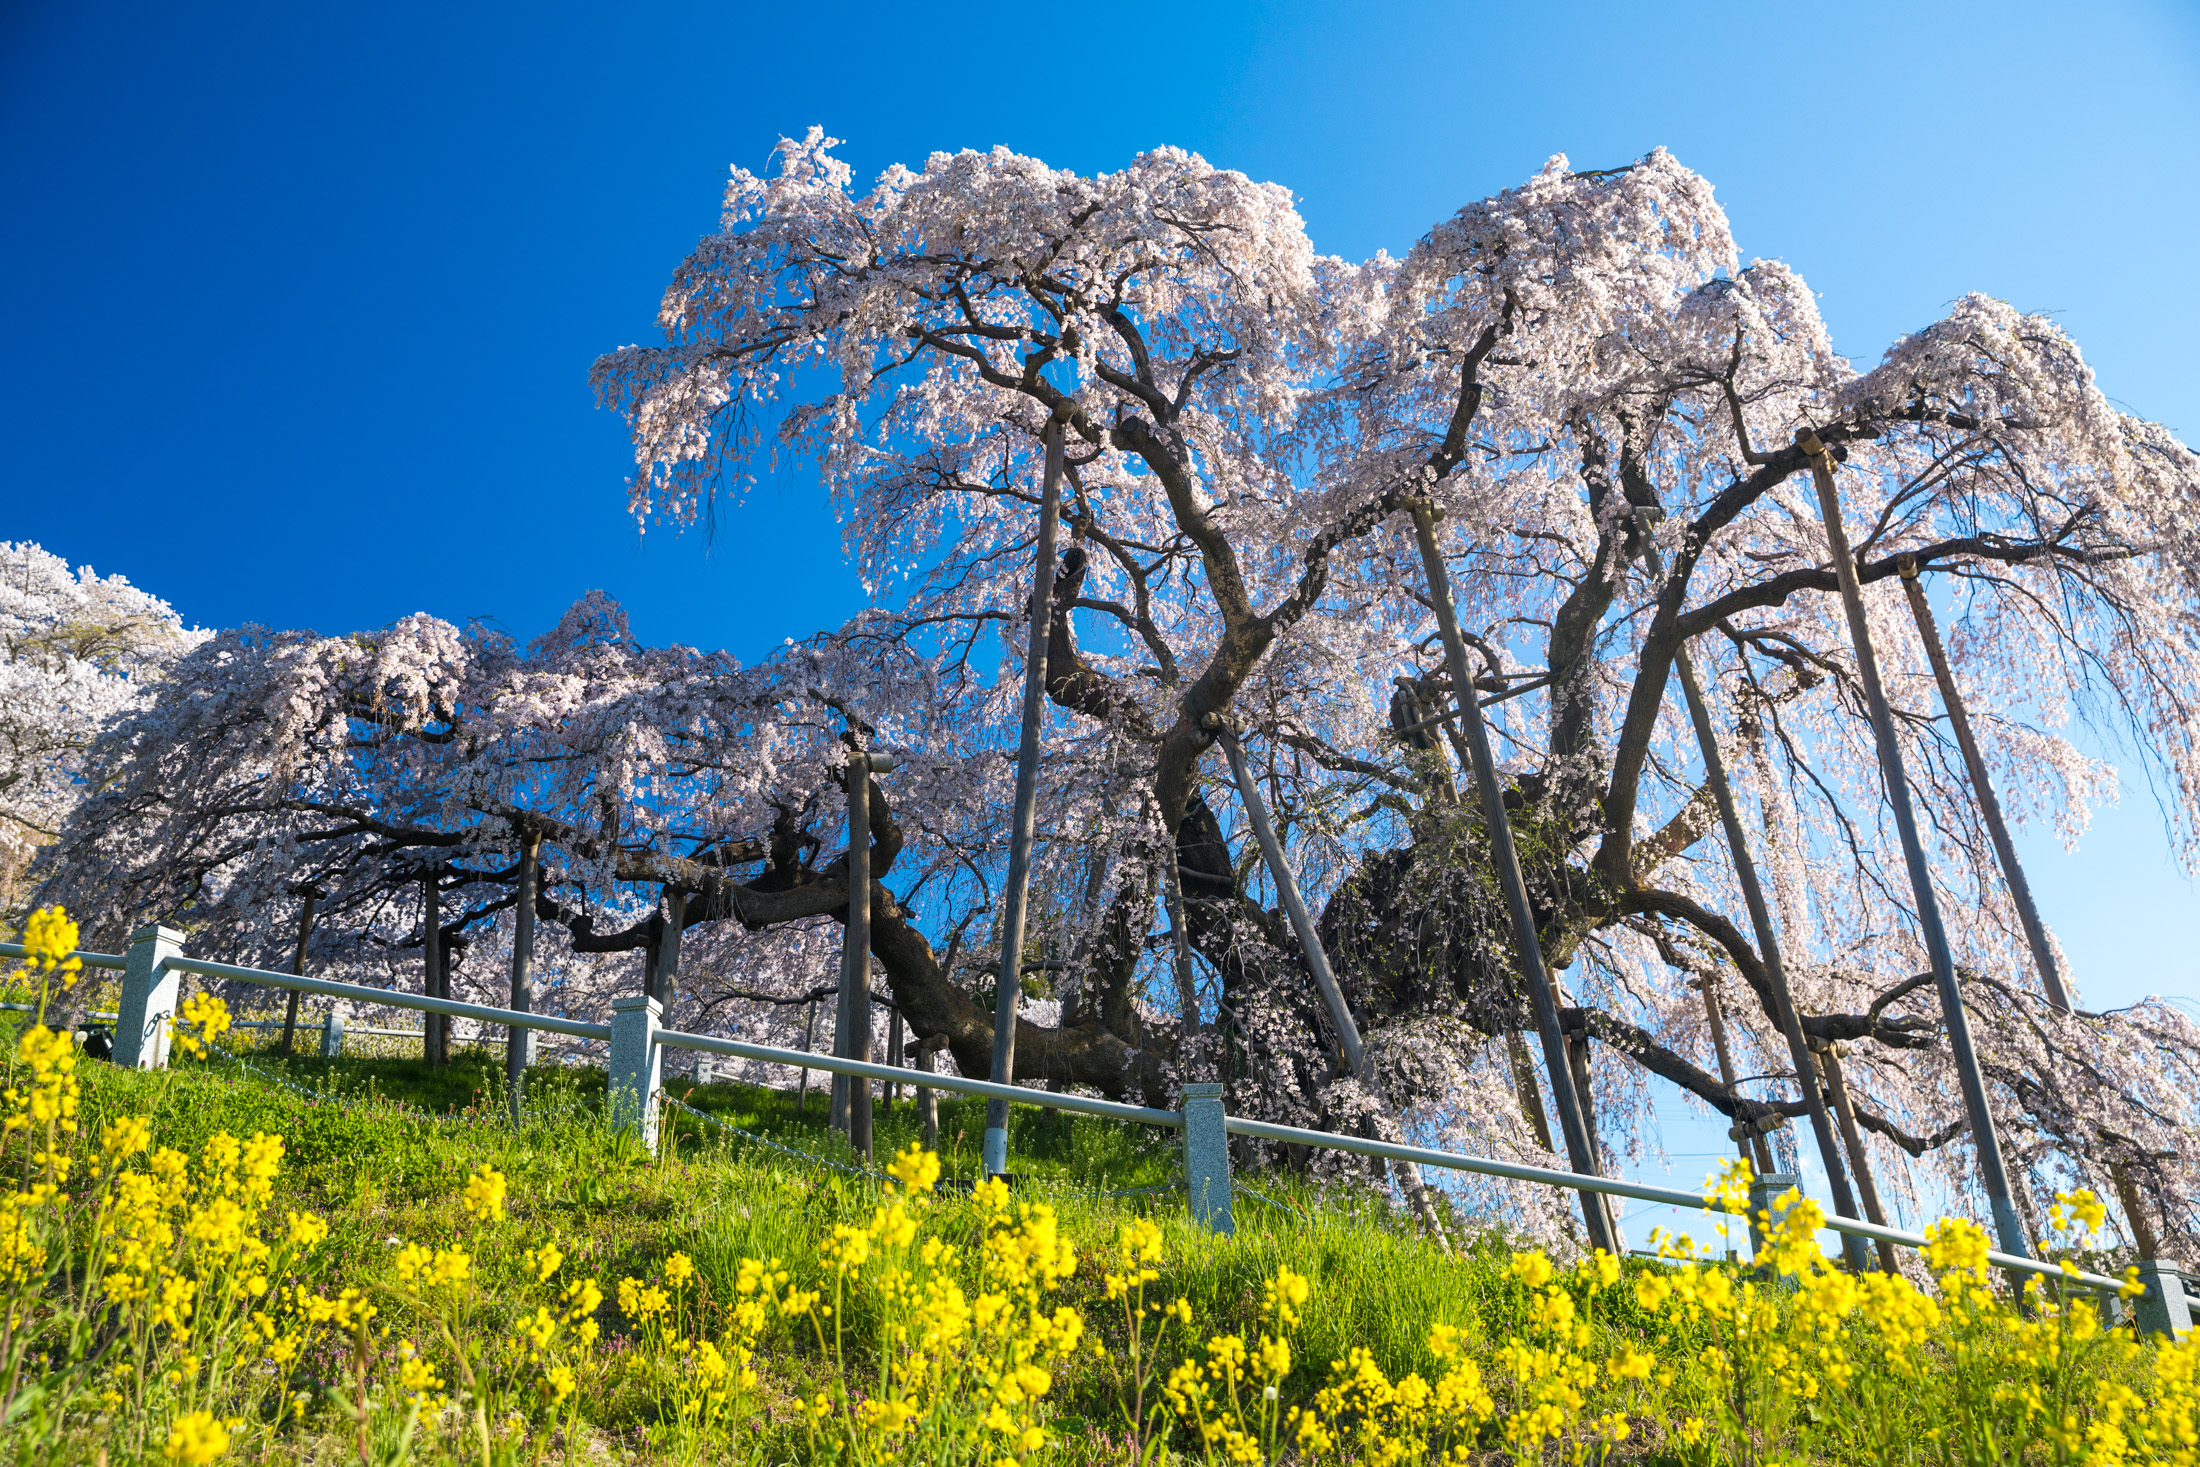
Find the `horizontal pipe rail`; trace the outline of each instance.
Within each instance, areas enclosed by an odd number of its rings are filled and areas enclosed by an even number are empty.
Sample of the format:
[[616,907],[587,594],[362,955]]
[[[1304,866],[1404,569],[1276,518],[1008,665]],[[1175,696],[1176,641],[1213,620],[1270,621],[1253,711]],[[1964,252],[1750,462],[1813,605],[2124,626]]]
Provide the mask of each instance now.
[[364,986],[279,973],[185,957],[169,957],[164,964],[168,969],[216,978],[230,979],[362,1002],[475,1019],[491,1023],[599,1039],[610,1039],[609,1026]]
[[1179,1112],[1142,1107],[1090,1097],[1064,1094],[861,1061],[660,1029],[654,1035],[659,1046],[708,1052],[767,1063],[817,1070],[934,1090],[962,1093],[1182,1130],[1186,1122]]
[[[71,955],[87,967],[104,968],[120,971],[126,967],[126,957],[85,951],[77,951]],[[24,945],[11,943],[0,943],[0,956],[20,959],[28,956],[28,950]]]
[[[343,1031],[348,1036],[423,1038],[425,1029],[395,1028],[372,1026],[355,1026],[347,1024]],[[231,1020],[230,1029],[280,1029],[284,1027],[284,1020]]]
[[[1181,1130],[1187,1124],[1182,1113],[824,1055],[661,1029],[652,1034],[656,1045],[1007,1101]],[[1706,1211],[1726,1213],[1698,1193],[1230,1116],[1224,1120],[1227,1133],[1288,1144],[1308,1146]],[[164,966],[177,971],[586,1038],[610,1039],[609,1026],[183,957],[169,957]],[[2056,1278],[2094,1290],[2122,1291],[2123,1280],[1991,1250],[1984,1257],[1995,1268]],[[1929,1244],[1921,1234],[1836,1216],[1825,1217],[1825,1228],[1920,1250]],[[74,955],[87,966],[122,969],[123,957],[81,951]],[[24,957],[23,945],[0,943],[0,957]]]
[[[1640,1184],[1282,1125],[1232,1116],[1224,1122],[1229,1133],[1292,1144],[1313,1146],[1440,1167],[1708,1211],[1725,1212],[1697,1193]],[[1989,1250],[1985,1257],[1994,1267],[2059,1278],[2097,1290],[2122,1290],[2124,1281],[2081,1271],[2068,1271],[2059,1265]],[[1923,1249],[1929,1241],[1920,1234],[1830,1215],[1823,1220],[1826,1229]]]

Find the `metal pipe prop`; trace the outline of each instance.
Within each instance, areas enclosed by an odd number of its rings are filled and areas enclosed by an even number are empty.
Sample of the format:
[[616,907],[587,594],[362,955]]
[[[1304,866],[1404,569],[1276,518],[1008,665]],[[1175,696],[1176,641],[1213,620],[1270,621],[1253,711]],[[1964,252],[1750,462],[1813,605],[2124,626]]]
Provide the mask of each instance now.
[[2059,1010],[2070,1013],[2072,1006],[1991,780],[1980,754],[1964,702],[1958,689],[1914,560],[1906,557],[1901,564],[1903,587],[1934,672],[1941,697],[1966,765],[1975,797],[1988,830],[2049,1001]]
[[1811,462],[1828,541],[1868,703],[1887,796],[1901,840],[1920,927],[1930,961],[1998,1239],[2005,1254],[2022,1259],[2027,1253],[2022,1227],[2014,1206],[2000,1141],[1976,1053],[1930,871],[1919,836],[1903,761],[1872,645],[1853,556],[1843,525],[1830,454],[1814,432],[1806,430],[1797,441]]
[[[1491,857],[1506,903],[1521,975],[1528,989],[1545,1058],[1546,1069],[1569,1159],[1577,1175],[1596,1177],[1598,1169],[1573,1081],[1553,989],[1543,960],[1537,928],[1523,882],[1484,721],[1480,713],[1430,506],[1419,499],[1410,505],[1414,527],[1461,717],[1457,719],[1468,747],[1490,842]],[[1583,1211],[1592,1244],[1616,1255],[1619,1251],[1615,1227],[1607,1209],[1584,1192]]]
[[[294,950],[292,973],[299,975],[303,974],[316,903],[317,893],[309,888],[304,894]],[[286,1056],[293,1052],[298,1015],[298,995],[294,991],[288,996],[279,1053]]]
[[[1314,922],[1286,861],[1271,819],[1236,734],[1225,720],[1215,719],[1215,732],[1225,751],[1257,841],[1304,954],[1306,966],[1327,1008],[1349,1071],[1380,1108],[1380,1125],[1395,1129],[1388,1102],[1376,1080],[1356,1024],[1338,986]],[[1448,1252],[1448,1241],[1429,1198],[1418,1166],[1408,1160],[1393,1162],[1397,1178],[1415,1212]]]
[[[1064,449],[1061,423],[1050,418],[1045,431],[1045,467],[1034,581],[1030,605],[1030,628],[1011,837],[1010,861],[1005,890],[991,1072],[993,1084],[1008,1085],[1014,1075],[1015,1031],[1021,987],[1021,959],[1026,926],[1030,858],[1033,845],[1039,757],[1039,737],[1043,716]],[[1007,1170],[1007,1102],[997,1097],[988,1102],[982,1160],[987,1175],[1001,1175]]]
[[[431,868],[423,877],[423,930],[424,992],[431,997],[447,997],[443,987],[442,940],[440,925],[440,872]],[[448,1062],[448,1026],[444,1016],[430,1013],[424,1017],[424,1061],[431,1066],[441,1066]]]
[[[531,1012],[533,997],[533,945],[542,838],[538,832],[522,833],[510,982],[512,1011],[523,1013]],[[534,1058],[530,1031],[516,1026],[509,1028],[506,1057],[506,1075],[509,1103],[516,1124],[524,1096],[525,1070]]]
[[[1788,1047],[1838,1215],[1853,1218],[1860,1216],[1845,1170],[1841,1149],[1785,974],[1779,940],[1732,793],[1723,757],[1686,640],[1675,648],[1674,663],[1733,862],[1765,968],[1774,1004],[1774,1017]],[[1637,513],[1646,563],[1654,579],[1663,580],[1663,562],[1648,515]],[[1861,1241],[1844,1238],[1844,1249],[1853,1268],[1860,1270],[1868,1264],[1867,1251]]]
[[[871,840],[868,794],[873,759],[860,750],[851,758],[846,775],[847,804],[850,838],[847,869],[848,901],[845,927],[842,1001],[847,1020],[838,1032],[836,1050],[845,1057],[870,1059],[873,1033],[873,1011],[870,992],[870,956]],[[868,1079],[850,1078],[845,1081],[847,1134],[854,1150],[869,1158],[873,1148],[873,1096]]]

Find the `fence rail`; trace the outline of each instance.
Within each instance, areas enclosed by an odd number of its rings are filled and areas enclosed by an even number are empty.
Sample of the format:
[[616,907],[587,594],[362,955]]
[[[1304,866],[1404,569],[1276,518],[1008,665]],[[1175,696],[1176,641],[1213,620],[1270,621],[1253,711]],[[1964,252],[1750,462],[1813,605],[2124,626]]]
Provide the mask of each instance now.
[[[663,1050],[680,1049],[1096,1116],[1184,1132],[1185,1190],[1195,1218],[1219,1232],[1232,1231],[1227,1136],[1234,1135],[1711,1212],[1728,1211],[1691,1192],[1226,1115],[1219,1084],[1186,1084],[1184,1109],[1172,1111],[713,1037],[662,1028],[657,1000],[636,994],[614,1000],[614,1023],[606,1025],[209,961],[180,954],[180,934],[149,926],[137,932],[130,956],[77,953],[86,966],[122,970],[126,975],[114,1050],[116,1062],[151,1068],[165,1064],[167,1024],[176,1001],[174,975],[185,973],[539,1031],[611,1041],[607,1097],[614,1119],[636,1125],[647,1145],[655,1148]],[[2140,1324],[2156,1332],[2177,1333],[2192,1323],[2177,1264],[2143,1260]],[[2121,1279],[1992,1250],[1987,1261],[2003,1270],[2049,1277],[2114,1298],[2125,1285]],[[1833,1231],[1919,1250],[1929,1242],[1922,1234],[1829,1215],[1824,1226]],[[24,957],[21,945],[0,943],[0,956]]]

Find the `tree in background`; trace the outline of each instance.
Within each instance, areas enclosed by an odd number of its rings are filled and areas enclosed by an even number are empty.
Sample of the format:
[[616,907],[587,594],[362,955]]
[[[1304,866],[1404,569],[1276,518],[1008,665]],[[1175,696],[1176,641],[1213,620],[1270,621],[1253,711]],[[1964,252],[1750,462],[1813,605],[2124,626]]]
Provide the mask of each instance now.
[[11,932],[22,916],[26,873],[36,850],[54,839],[95,778],[84,756],[102,730],[117,717],[143,704],[170,664],[207,635],[186,628],[168,603],[136,588],[120,576],[99,577],[89,566],[72,571],[66,561],[29,542],[0,542],[0,922]]

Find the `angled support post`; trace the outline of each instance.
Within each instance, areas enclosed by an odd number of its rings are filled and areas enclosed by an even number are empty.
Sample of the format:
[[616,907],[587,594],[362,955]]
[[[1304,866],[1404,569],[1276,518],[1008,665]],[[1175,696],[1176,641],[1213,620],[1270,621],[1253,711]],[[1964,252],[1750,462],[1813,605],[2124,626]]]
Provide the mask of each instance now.
[[629,993],[613,999],[606,1115],[614,1131],[635,1128],[645,1148],[653,1154],[657,1148],[663,1051],[655,1039],[663,1009],[655,998],[645,993]]
[[1807,430],[1795,440],[1811,464],[1831,556],[1870,713],[1887,802],[1900,836],[1920,933],[1929,958],[1981,1174],[2001,1251],[2019,1257],[2031,1256],[2017,1212],[1996,1123],[1975,1048],[1936,893],[1918,829],[1899,740],[1887,702],[1865,613],[1855,559],[1844,529],[1830,451],[1814,432]]
[[[937,1152],[939,1140],[937,1091],[920,1085],[914,1091],[921,1127],[923,1148],[928,1151]],[[947,1046],[945,1036],[935,1036],[920,1041],[916,1048],[916,1068],[920,1073],[929,1074],[934,1072],[935,1057]]]
[[[1674,663],[1727,841],[1732,864],[1747,907],[1771,989],[1773,1017],[1787,1043],[1800,1094],[1804,1099],[1837,1214],[1854,1220],[1858,1214],[1834,1126],[1784,970],[1784,958],[1731,789],[1717,735],[1686,641],[1674,649]],[[1641,530],[1644,558],[1653,580],[1662,582],[1665,572],[1655,533],[1656,517],[1640,507],[1635,512]],[[1841,1243],[1850,1269],[1861,1273],[1869,1262],[1865,1240],[1844,1233]],[[1584,1086],[1583,1106],[1590,1101]]]
[[[1302,897],[1238,739],[1226,718],[1209,714],[1211,729],[1224,747],[1246,811],[1274,883],[1288,913],[1308,970],[1329,1014],[1348,1068],[1379,1109],[1371,1116],[1383,1140],[1403,1142],[1405,1138],[1377,1081],[1354,1019],[1337,984],[1313,918]],[[1444,1252],[1449,1253],[1449,1242],[1417,1164],[1395,1160],[1390,1167],[1414,1212]]]
[[[510,1009],[523,1014],[532,1012],[534,993],[533,950],[543,837],[535,830],[520,831],[519,867],[510,980]],[[506,1057],[506,1082],[512,1122],[517,1127],[522,1113],[526,1070],[535,1063],[537,1054],[536,1030],[508,1025]]]
[[[1050,419],[1045,428],[1043,485],[1032,593],[1015,790],[1010,827],[1010,860],[1002,896],[1003,910],[990,1081],[1005,1085],[1014,1081],[1016,1028],[1020,992],[1040,756],[1039,743],[1045,717],[1047,660],[1051,627],[1064,453],[1062,422]],[[988,1100],[983,1145],[983,1169],[988,1177],[1006,1174],[1008,1166],[1008,1102],[997,1098]]]
[[172,1019],[177,1003],[180,976],[166,967],[167,959],[181,955],[183,934],[160,924],[148,924],[133,931],[127,955],[113,1041],[113,1063],[136,1069],[166,1068]]
[[[1555,995],[1542,952],[1539,934],[1520,869],[1514,840],[1462,636],[1437,533],[1434,506],[1417,498],[1408,505],[1460,715],[1459,722],[1490,844],[1490,856],[1504,897],[1521,977],[1530,998],[1570,1169],[1591,1177],[1599,1174],[1561,1028]],[[1578,1193],[1591,1245],[1618,1256],[1624,1252],[1610,1207],[1602,1193]]]
[[2142,1334],[2166,1336],[2174,1339],[2190,1331],[2193,1325],[2191,1298],[2185,1292],[2181,1268],[2175,1263],[2157,1258],[2138,1262],[2139,1278],[2146,1291],[2134,1301],[2137,1325]]
[[1228,1141],[1222,1083],[1189,1083],[1183,1086],[1184,1154],[1188,1205],[1191,1219],[1212,1232],[1226,1235],[1234,1233]]

